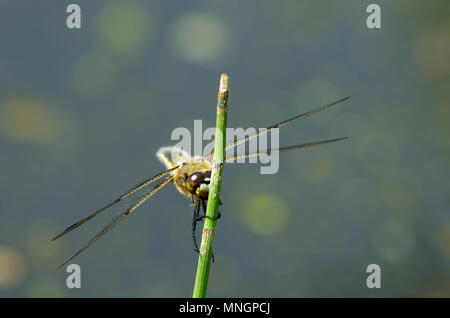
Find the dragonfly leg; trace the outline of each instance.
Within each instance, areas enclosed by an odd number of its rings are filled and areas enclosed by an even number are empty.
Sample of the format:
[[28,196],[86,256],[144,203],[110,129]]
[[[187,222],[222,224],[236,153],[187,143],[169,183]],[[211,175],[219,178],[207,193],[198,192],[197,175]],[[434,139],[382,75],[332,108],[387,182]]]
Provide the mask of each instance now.
[[[206,214],[207,207],[206,205],[206,201],[204,200],[201,201],[203,210],[203,216],[199,217],[198,218],[197,220],[199,221],[205,218],[215,219],[216,220],[220,218],[220,213],[219,211],[219,216],[216,218],[208,217]],[[212,262],[213,264],[215,260],[214,256],[214,253],[212,253]]]
[[[204,218],[208,218],[212,219],[214,218],[206,216],[206,203],[204,200],[196,200],[194,206],[193,216],[192,227],[192,236],[194,244],[194,251],[199,254],[200,253],[200,249],[199,249],[196,237],[196,228],[197,222],[203,220]],[[200,201],[201,201],[202,206],[203,210],[203,216],[200,216]],[[218,217],[215,218],[215,220],[219,219],[221,216],[220,212],[218,216]],[[212,263],[214,263],[214,254],[212,254]]]
[[221,218],[221,214],[219,210],[218,213],[217,217],[213,217],[209,216],[206,215],[206,201],[202,200],[203,214],[202,216],[199,216],[197,220],[200,221],[204,219],[205,218],[207,218],[211,220],[217,220]]
[[201,201],[197,200],[194,205],[193,217],[192,226],[192,236],[194,244],[194,250],[197,254],[198,253],[200,252],[197,241],[196,236],[196,225],[198,221],[198,217],[200,210],[200,202]]

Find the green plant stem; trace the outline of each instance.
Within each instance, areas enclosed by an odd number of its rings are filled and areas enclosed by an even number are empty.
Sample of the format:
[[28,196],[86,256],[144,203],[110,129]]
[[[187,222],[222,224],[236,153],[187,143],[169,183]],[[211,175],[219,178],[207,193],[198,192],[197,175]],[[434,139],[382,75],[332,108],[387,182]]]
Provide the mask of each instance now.
[[222,74],[220,80],[217,109],[216,130],[214,152],[211,181],[208,198],[206,216],[203,229],[197,270],[193,294],[193,298],[202,298],[206,297],[210,269],[215,231],[217,221],[222,179],[223,169],[225,157],[226,133],[227,121],[228,97],[228,78],[227,74]]

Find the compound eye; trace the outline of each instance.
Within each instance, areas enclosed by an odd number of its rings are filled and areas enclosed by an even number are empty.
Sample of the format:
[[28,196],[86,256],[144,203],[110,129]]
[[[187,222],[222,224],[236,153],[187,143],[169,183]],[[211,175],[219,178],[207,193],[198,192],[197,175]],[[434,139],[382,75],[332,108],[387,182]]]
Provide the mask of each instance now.
[[194,185],[199,184],[203,182],[205,178],[205,174],[202,172],[196,172],[192,174],[191,174],[188,179],[188,182]]

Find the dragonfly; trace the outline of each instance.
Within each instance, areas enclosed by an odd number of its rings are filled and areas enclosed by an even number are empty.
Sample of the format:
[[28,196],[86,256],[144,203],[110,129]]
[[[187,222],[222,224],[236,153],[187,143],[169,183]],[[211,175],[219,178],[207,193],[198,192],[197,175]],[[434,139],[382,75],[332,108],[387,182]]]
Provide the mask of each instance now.
[[[171,146],[159,148],[156,154],[157,158],[165,165],[166,169],[154,176],[134,186],[121,196],[68,227],[51,240],[56,240],[71,232],[101,213],[124,200],[138,195],[137,199],[124,211],[117,216],[79,250],[58,267],[58,269],[67,264],[84,251],[134,211],[157,192],[169,183],[173,183],[178,191],[184,196],[191,200],[193,204],[192,235],[195,251],[199,252],[196,236],[196,226],[198,222],[206,218],[206,209],[211,178],[212,162],[213,151],[205,156],[191,156],[181,148]],[[349,96],[336,101],[313,109],[305,113],[300,114],[270,126],[252,135],[248,135],[225,146],[225,150],[232,149],[238,145],[268,133],[300,119],[305,118],[338,104],[350,98]],[[332,139],[322,140],[250,153],[226,157],[225,162],[233,162],[239,159],[245,159],[275,152],[280,152],[311,147],[341,141],[349,137],[341,137]],[[200,208],[204,212],[200,216]],[[144,194],[138,194],[145,190]]]

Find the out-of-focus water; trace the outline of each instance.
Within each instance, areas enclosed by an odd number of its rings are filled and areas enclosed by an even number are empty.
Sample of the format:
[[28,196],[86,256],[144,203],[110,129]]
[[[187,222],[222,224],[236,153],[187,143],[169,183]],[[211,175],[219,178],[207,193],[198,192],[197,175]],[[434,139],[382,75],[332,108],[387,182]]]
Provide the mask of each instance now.
[[[49,239],[69,225],[126,191],[130,186],[163,170],[155,155],[159,147],[175,143],[169,139],[175,127],[192,128],[194,119],[202,119],[204,128],[214,125],[218,80],[222,71],[230,75],[230,104],[228,122],[229,127],[265,127],[299,113],[349,95],[353,98],[341,105],[280,129],[280,146],[348,135],[348,141],[280,154],[280,169],[276,175],[261,175],[257,164],[225,166],[222,194],[222,219],[218,222],[208,296],[319,297],[450,296],[450,216],[449,211],[450,159],[450,30],[447,1],[380,1],[382,29],[371,30],[366,27],[368,1],[94,1],[80,0],[82,27],[78,31],[66,28],[66,3],[59,1],[30,2],[21,0],[0,3],[0,296],[5,297],[188,297],[192,293],[197,257],[191,248],[191,204],[170,184],[75,260],[82,268],[82,288],[73,291],[65,286],[67,272],[55,268],[99,231],[123,206],[104,213],[58,242]],[[382,287],[375,290],[366,288],[366,266],[380,264]]]

